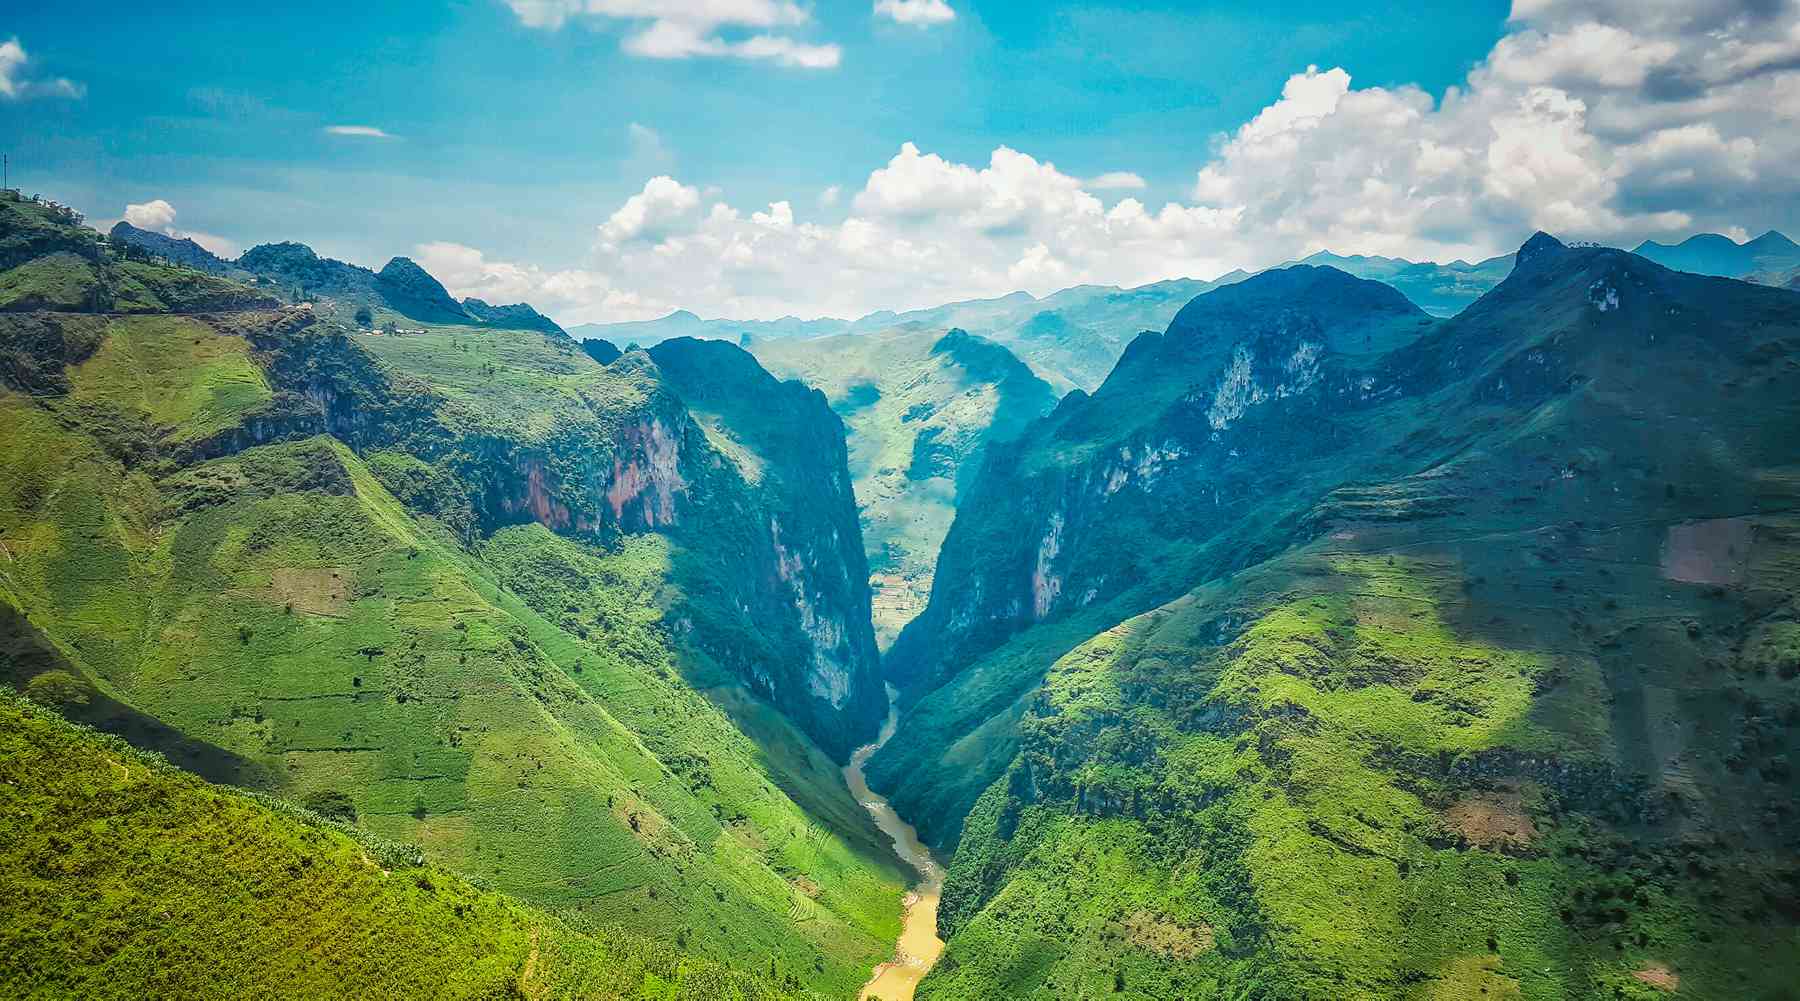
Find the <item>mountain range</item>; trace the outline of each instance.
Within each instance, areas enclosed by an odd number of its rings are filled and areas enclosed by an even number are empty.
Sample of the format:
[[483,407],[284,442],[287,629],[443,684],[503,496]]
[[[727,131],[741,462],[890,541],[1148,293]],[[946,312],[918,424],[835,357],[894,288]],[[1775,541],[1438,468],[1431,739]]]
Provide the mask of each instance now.
[[1786,285],[1800,270],[1800,246],[1781,233],[1771,230],[1752,240],[1741,243],[1721,234],[1699,234],[1673,246],[1647,240],[1634,249],[1634,253],[1676,270],[1714,276],[1740,278],[1765,284]]
[[[1800,974],[1800,471],[1800,295],[1537,234],[1509,258],[1450,266],[1331,256],[1220,280],[1017,295],[859,320],[741,326],[687,317],[572,339],[529,307],[459,301],[405,257],[372,272],[281,242],[212,262],[168,236],[94,232],[60,205],[0,193],[0,691],[0,897],[0,995],[25,997],[852,998],[922,937],[943,944],[916,998],[1781,998]],[[912,828],[943,864],[942,894],[914,848]]]

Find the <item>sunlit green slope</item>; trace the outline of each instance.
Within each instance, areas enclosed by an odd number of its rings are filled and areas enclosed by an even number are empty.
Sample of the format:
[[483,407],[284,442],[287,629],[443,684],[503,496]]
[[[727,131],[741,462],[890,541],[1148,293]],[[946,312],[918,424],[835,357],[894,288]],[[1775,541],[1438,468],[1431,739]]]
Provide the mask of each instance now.
[[870,771],[955,854],[939,917],[949,950],[920,993],[929,998],[1116,996],[1148,998],[1789,997],[1796,982],[1800,724],[1800,478],[1791,443],[1799,421],[1800,299],[1788,292],[1675,273],[1620,251],[1568,248],[1539,236],[1506,282],[1453,320],[1420,325],[1344,275],[1266,277],[1198,299],[1166,335],[1137,344],[1092,399],[1067,401],[984,478],[951,531],[932,608],[903,639],[920,700]]
[[460,875],[421,862],[418,852],[282,801],[215,788],[118,740],[72,726],[50,711],[0,693],[0,808],[9,826],[0,846],[0,991],[10,998],[409,998],[768,999],[804,996],[786,978],[738,974],[617,930],[560,920],[478,887]]
[[[531,332],[439,328],[404,339],[353,333],[298,309],[186,316],[29,311],[0,319],[0,678],[207,776],[329,806],[372,834],[421,844],[428,858],[577,920],[615,923],[733,965],[779,968],[828,993],[850,992],[888,951],[899,920],[899,868],[807,729],[851,745],[881,712],[861,555],[838,427],[823,403],[795,386],[792,406],[816,406],[839,453],[832,473],[828,450],[693,416],[651,358],[638,353],[606,369],[562,339]],[[819,477],[791,465],[801,453],[827,464]],[[735,363],[774,383],[735,348]]]

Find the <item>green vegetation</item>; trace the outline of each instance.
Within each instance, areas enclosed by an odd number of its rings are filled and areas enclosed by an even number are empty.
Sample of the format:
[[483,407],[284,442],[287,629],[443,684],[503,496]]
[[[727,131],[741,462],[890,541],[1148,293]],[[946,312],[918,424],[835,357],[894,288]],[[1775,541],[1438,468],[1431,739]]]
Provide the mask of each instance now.
[[10,902],[0,920],[0,991],[13,998],[271,997],[404,998],[776,999],[803,996],[793,985],[740,974],[619,931],[551,917],[422,861],[418,848],[382,840],[326,815],[271,798],[212,787],[121,741],[81,729],[12,695],[0,694],[0,810],[8,819],[9,836],[0,840],[0,884]]
[[81,226],[79,215],[53,203],[21,198],[15,191],[0,192],[0,313],[39,310],[66,312],[189,313],[267,308],[275,302],[237,282],[159,261],[135,244],[110,239]]
[[1015,438],[1027,423],[1049,412],[1055,401],[1048,386],[1003,347],[962,332],[910,327],[810,340],[775,340],[752,346],[758,360],[778,374],[799,379],[825,394],[849,431],[849,468],[854,482],[874,594],[873,614],[877,638],[884,646],[922,609],[930,592],[933,569],[963,486],[974,478],[990,442]]
[[[898,926],[902,870],[842,784],[832,757],[873,729],[882,706],[840,427],[819,398],[798,386],[745,407],[684,405],[706,396],[693,370],[727,375],[757,389],[778,385],[745,354],[689,362],[678,345],[658,349],[673,375],[644,355],[604,368],[560,335],[459,325],[383,337],[336,325],[318,308],[198,316],[34,313],[0,315],[0,681],[205,777],[287,796],[373,837],[418,844],[429,862],[480,879],[579,929],[624,925],[692,959],[778,973],[783,983],[845,996],[888,954]],[[681,959],[651,949],[634,969],[654,971],[604,996],[667,996]],[[489,994],[524,976],[502,949],[467,992]],[[429,965],[395,972],[396,987],[433,980]],[[837,703],[808,685],[844,671]],[[144,949],[187,949],[179,940],[146,934]],[[39,969],[32,989],[58,991]],[[62,224],[60,240],[89,239]]]
[[939,916],[949,947],[920,997],[1525,997],[1791,997],[1800,931],[1793,846],[1800,695],[1793,676],[1799,489],[1788,444],[1800,412],[1778,373],[1790,364],[1800,307],[1787,293],[1672,273],[1618,251],[1570,250],[1542,236],[1522,250],[1512,278],[1449,322],[1421,321],[1330,275],[1267,276],[1197,299],[1165,335],[1141,339],[1093,398],[1074,397],[986,468],[951,529],[931,606],[892,651],[916,701],[869,774],[935,843],[957,847]]

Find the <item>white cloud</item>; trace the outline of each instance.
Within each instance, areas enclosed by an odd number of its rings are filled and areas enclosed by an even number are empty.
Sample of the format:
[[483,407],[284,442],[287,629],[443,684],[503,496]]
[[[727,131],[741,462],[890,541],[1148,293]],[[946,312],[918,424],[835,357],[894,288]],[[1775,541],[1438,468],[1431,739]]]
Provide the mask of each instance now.
[[841,197],[842,189],[837,185],[831,185],[820,192],[818,199],[821,206],[832,207],[837,205]]
[[30,79],[25,76],[26,65],[32,61],[16,36],[0,44],[0,100],[18,100],[31,97],[57,97],[73,99],[83,98],[86,93],[86,85],[64,78]]
[[241,244],[227,238],[203,232],[182,230],[175,227],[176,208],[165,199],[153,199],[144,203],[131,203],[127,205],[122,217],[124,221],[135,227],[179,239],[190,239],[215,255],[228,260],[234,259],[242,253]]
[[640,193],[629,198],[599,229],[600,238],[607,244],[616,245],[633,241],[657,242],[675,234],[691,222],[700,203],[700,192],[695,188],[684,185],[665,174],[648,180]]
[[325,127],[323,131],[327,134],[337,136],[367,138],[389,139],[395,137],[378,127],[365,125],[338,124]]
[[1087,179],[1084,183],[1088,189],[1096,191],[1131,190],[1141,190],[1147,187],[1146,181],[1138,174],[1127,171],[1112,171]]
[[170,203],[162,199],[155,199],[145,203],[128,204],[123,216],[124,220],[132,226],[161,233],[168,232],[174,221],[177,212]]
[[911,25],[926,26],[949,22],[955,19],[956,13],[945,0],[875,0],[874,13],[878,16],[884,16],[898,23]]
[[[414,246],[413,258],[458,298],[475,297],[496,305],[526,302],[550,314],[574,317],[568,323],[584,322],[594,317],[618,315],[613,311],[637,305],[633,296],[613,289],[607,276],[598,272],[580,269],[546,271],[535,266],[488,260],[480,250],[452,242],[433,242]],[[668,310],[632,315],[633,319],[666,314]],[[598,308],[602,313],[582,312]]]
[[[589,267],[609,280],[571,307],[585,317],[630,318],[681,307],[712,316],[858,315],[877,308],[903,309],[1019,289],[1041,293],[1079,282],[1132,285],[1174,276],[1210,277],[1237,267],[1258,268],[1324,249],[1426,260],[1475,259],[1511,251],[1538,227],[1568,238],[1631,244],[1644,237],[1677,238],[1695,230],[1742,232],[1800,228],[1800,5],[1791,0],[1517,0],[1506,34],[1462,84],[1436,96],[1413,86],[1357,87],[1348,67],[1308,67],[1292,75],[1267,107],[1209,145],[1187,199],[1155,206],[1128,195],[1109,207],[1098,193],[1141,191],[1142,179],[1123,170],[1082,181],[1023,151],[1000,146],[984,162],[962,163],[907,142],[854,189],[739,211],[725,193],[658,175],[600,224]],[[842,221],[809,220],[794,207],[816,205]]]
[[[807,43],[786,34],[771,33],[768,29],[796,28],[810,23],[810,13],[792,0],[694,0],[684,3],[671,3],[666,0],[506,0],[523,25],[555,31],[574,18],[630,21],[634,27],[621,43],[626,52],[648,58],[732,57],[806,69],[829,69],[840,65],[842,53],[839,45]],[[729,41],[719,33],[724,28],[759,32],[741,40]]]

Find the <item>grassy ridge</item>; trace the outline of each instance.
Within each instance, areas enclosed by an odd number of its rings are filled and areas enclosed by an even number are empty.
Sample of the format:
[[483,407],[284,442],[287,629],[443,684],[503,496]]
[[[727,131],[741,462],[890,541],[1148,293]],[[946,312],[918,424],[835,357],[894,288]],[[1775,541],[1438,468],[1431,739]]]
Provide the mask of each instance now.
[[15,998],[264,998],[409,998],[772,999],[804,996],[796,989],[687,958],[665,946],[599,928],[584,930],[476,886],[453,872],[421,864],[416,849],[375,839],[278,800],[214,788],[113,738],[72,727],[52,712],[0,693],[0,808],[13,832],[0,845],[0,990]]

